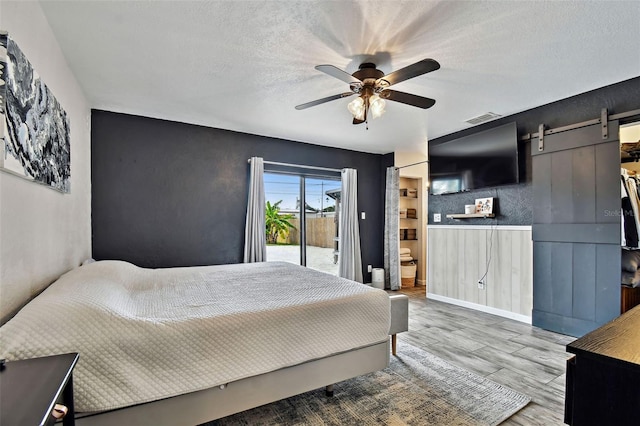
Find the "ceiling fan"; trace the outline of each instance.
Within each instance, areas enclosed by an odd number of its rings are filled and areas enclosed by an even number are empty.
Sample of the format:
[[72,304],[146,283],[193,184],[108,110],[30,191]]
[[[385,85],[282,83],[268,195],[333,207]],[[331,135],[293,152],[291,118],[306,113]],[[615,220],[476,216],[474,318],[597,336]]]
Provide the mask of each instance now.
[[377,118],[384,113],[385,99],[425,109],[429,108],[435,104],[435,100],[429,98],[389,89],[392,85],[440,69],[440,64],[432,59],[425,59],[418,62],[385,75],[372,63],[363,63],[359,66],[359,70],[350,74],[332,65],[319,65],[314,68],[347,83],[351,91],[323,98],[296,106],[297,111],[328,102],[357,94],[359,96],[348,104],[348,108],[353,116],[353,124],[360,124],[368,121],[369,112],[372,118]]

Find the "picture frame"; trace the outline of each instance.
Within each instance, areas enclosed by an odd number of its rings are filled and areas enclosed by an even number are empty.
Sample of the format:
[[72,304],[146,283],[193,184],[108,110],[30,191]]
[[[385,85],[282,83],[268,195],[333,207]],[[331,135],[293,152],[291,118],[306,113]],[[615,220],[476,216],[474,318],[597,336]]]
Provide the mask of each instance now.
[[0,170],[43,185],[64,193],[70,193],[70,157],[70,122],[66,112],[49,88],[42,80],[18,45],[7,32],[0,30]]
[[475,210],[477,214],[492,214],[493,212],[493,197],[488,197],[490,198],[481,198],[475,199],[475,205],[476,209]]

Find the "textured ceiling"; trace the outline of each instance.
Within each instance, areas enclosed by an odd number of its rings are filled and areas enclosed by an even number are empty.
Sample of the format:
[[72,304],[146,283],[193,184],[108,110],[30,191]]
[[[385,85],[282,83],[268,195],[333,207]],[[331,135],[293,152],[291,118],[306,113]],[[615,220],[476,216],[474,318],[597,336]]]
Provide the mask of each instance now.
[[[377,153],[424,150],[424,141],[470,127],[465,120],[490,111],[504,116],[640,75],[640,2],[586,1],[139,1],[41,1],[42,7],[70,66],[84,90],[91,107],[354,150]],[[373,61],[385,74],[426,58],[437,59],[442,69],[398,84],[394,89],[437,99],[434,108],[424,110],[388,101],[385,115],[370,122],[368,132],[364,125],[354,126],[346,107],[350,97],[300,111],[293,106],[349,90],[346,83],[314,70],[316,64],[331,64],[352,74],[361,62]]]

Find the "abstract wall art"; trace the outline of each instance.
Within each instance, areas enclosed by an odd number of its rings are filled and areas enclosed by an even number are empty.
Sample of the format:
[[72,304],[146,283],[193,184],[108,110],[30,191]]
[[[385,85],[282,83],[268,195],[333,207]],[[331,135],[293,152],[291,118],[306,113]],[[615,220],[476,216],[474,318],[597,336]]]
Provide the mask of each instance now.
[[5,32],[0,32],[0,136],[2,136],[0,163],[1,169],[66,193],[70,193],[70,123],[65,111],[41,79],[13,39]]

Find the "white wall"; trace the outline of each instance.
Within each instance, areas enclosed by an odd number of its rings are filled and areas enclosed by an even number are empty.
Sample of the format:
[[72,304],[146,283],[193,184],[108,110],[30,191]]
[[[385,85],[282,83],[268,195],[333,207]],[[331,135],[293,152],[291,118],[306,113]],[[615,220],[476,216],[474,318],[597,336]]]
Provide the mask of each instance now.
[[90,191],[90,109],[82,91],[69,68],[38,3],[34,1],[20,1],[12,2],[2,0],[0,4],[0,29],[7,31],[16,42],[68,114],[71,127],[71,194],[63,194],[47,187],[0,171],[0,324],[11,314],[63,273],[78,265],[91,254]]

